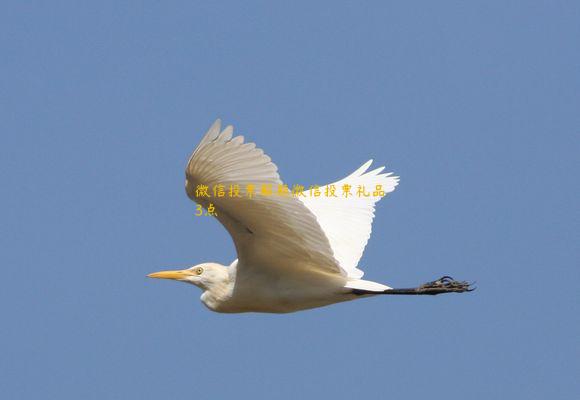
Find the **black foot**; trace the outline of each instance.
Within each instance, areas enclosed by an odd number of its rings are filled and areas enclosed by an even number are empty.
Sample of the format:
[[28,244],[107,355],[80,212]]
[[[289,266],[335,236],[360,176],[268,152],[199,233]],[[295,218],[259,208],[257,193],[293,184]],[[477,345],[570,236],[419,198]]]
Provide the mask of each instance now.
[[437,280],[426,283],[420,286],[417,290],[422,294],[427,294],[434,295],[444,293],[457,293],[470,292],[476,289],[472,287],[472,283],[468,283],[467,281],[457,281],[452,278],[448,276],[444,276]]

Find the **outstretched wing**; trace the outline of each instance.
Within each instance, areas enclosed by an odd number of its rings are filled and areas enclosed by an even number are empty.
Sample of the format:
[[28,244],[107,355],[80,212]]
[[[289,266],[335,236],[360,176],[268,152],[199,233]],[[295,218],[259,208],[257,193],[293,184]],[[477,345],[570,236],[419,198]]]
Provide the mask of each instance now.
[[[316,217],[330,243],[334,257],[350,279],[363,277],[363,271],[357,268],[360,259],[370,236],[374,214],[375,204],[385,195],[393,191],[398,184],[400,178],[389,173],[383,174],[384,166],[367,172],[373,160],[369,160],[352,174],[337,182],[321,187],[319,197],[298,197]],[[343,185],[349,185],[352,194],[346,198],[343,193]],[[335,187],[336,197],[326,195],[330,187]]]
[[[190,157],[186,170],[186,192],[191,199],[200,204],[207,210],[211,203],[215,209],[216,217],[232,235],[241,265],[266,265],[273,268],[291,265],[305,266],[336,274],[347,275],[333,256],[333,251],[315,216],[306,205],[292,195],[277,195],[281,182],[275,163],[252,143],[245,143],[242,136],[232,137],[233,128],[229,126],[220,131],[220,120],[217,120],[208,131]],[[262,188],[271,189],[273,193],[262,192]],[[213,189],[219,188],[215,194]],[[224,191],[220,197],[220,189]],[[208,191],[204,192],[206,186]]]

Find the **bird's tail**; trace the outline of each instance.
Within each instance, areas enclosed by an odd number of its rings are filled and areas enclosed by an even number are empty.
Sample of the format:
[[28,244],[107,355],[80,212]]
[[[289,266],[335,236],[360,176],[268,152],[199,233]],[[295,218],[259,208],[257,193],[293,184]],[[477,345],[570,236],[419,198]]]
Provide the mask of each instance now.
[[356,280],[350,280],[345,284],[345,288],[360,291],[368,292],[369,295],[375,293],[379,294],[382,293],[386,290],[388,290],[392,288],[383,284],[366,280],[358,279]]

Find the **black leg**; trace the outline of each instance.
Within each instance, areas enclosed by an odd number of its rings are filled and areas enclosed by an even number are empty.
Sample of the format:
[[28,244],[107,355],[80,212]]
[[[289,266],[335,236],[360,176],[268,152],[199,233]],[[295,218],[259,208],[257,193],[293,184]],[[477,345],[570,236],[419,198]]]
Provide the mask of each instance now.
[[437,280],[426,283],[416,288],[398,288],[388,289],[382,292],[376,292],[358,289],[353,289],[352,293],[357,295],[374,294],[397,295],[435,295],[445,293],[457,293],[470,292],[476,289],[471,284],[465,281],[457,281],[447,275]]

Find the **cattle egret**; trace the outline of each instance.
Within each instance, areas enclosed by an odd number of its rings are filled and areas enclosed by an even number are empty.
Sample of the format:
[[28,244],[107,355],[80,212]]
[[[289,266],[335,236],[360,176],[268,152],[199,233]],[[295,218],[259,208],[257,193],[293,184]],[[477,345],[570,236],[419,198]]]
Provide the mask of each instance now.
[[[454,280],[447,276],[415,288],[395,289],[380,283],[361,279],[364,272],[357,266],[370,236],[375,204],[386,194],[392,192],[400,179],[390,173],[382,173],[384,167],[370,170],[371,159],[347,177],[333,184],[314,188],[314,194],[310,196],[309,189],[288,192],[280,179],[276,166],[266,154],[253,143],[244,143],[244,136],[233,137],[233,126],[221,130],[221,123],[218,119],[209,129],[191,156],[187,165],[185,188],[189,197],[217,218],[233,238],[238,257],[229,266],[208,262],[185,269],[151,273],[149,277],[175,280],[195,285],[202,289],[201,301],[212,311],[224,313],[258,312],[273,313],[287,313],[375,295],[433,295],[452,292],[459,293],[473,290],[468,282]],[[353,192],[343,191],[350,187]]]

